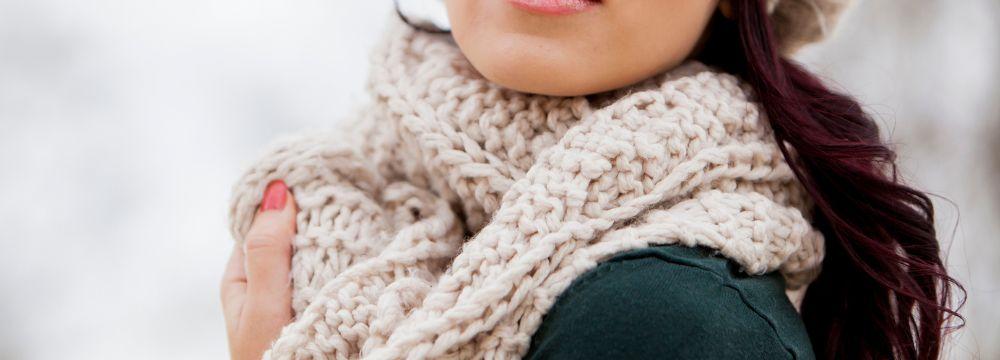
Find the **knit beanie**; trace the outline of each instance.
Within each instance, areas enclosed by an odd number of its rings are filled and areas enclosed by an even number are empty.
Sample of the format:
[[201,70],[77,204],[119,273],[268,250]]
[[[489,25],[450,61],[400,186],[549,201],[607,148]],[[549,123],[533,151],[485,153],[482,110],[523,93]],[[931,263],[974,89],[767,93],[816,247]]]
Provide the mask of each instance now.
[[[854,0],[767,0],[767,5],[783,54],[790,55],[806,45],[823,40],[830,35],[844,10],[851,4]],[[429,29],[433,31],[449,31],[443,0],[395,0],[397,11],[408,22],[423,29]],[[740,0],[723,0],[727,1],[742,1]]]
[[833,30],[844,10],[852,4],[854,0],[768,0],[767,4],[774,28],[782,50],[783,54],[792,54],[804,46],[825,39]]

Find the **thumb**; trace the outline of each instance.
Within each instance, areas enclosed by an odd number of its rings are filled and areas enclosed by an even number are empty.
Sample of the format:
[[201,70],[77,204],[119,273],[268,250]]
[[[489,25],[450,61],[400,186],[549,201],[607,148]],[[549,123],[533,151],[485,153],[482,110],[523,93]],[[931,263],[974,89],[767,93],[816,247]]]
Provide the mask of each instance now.
[[292,248],[292,241],[296,231],[295,222],[296,209],[293,198],[284,182],[279,180],[270,183],[265,190],[260,207],[246,236],[244,245],[246,264],[248,306],[265,305],[269,308],[275,306],[285,306],[290,309],[291,294],[290,271]]

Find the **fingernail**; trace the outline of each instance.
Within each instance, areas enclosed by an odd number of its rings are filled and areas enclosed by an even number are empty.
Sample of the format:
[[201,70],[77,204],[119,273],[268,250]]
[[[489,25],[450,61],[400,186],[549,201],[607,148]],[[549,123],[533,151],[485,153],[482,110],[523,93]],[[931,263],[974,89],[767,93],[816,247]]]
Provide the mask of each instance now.
[[284,208],[287,200],[287,187],[285,183],[279,179],[268,184],[261,204],[261,211],[280,210]]

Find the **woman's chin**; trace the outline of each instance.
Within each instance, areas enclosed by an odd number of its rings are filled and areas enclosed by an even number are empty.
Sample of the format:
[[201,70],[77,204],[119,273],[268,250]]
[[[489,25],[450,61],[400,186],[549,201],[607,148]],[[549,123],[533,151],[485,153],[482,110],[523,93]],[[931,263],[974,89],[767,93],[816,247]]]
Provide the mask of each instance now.
[[553,96],[573,96],[586,95],[607,90],[603,88],[599,80],[593,78],[594,73],[565,67],[549,66],[552,62],[546,61],[533,61],[525,57],[521,57],[516,60],[499,56],[489,56],[486,61],[472,61],[473,65],[482,76],[493,83],[509,89],[525,93]]

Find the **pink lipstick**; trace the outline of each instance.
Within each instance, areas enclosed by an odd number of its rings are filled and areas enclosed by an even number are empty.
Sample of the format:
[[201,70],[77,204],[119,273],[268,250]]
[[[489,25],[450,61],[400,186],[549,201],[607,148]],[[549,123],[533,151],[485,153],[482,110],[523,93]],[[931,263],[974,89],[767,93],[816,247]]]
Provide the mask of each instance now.
[[578,13],[589,10],[601,4],[600,1],[596,0],[505,0],[521,9],[532,12],[549,15],[566,15]]

